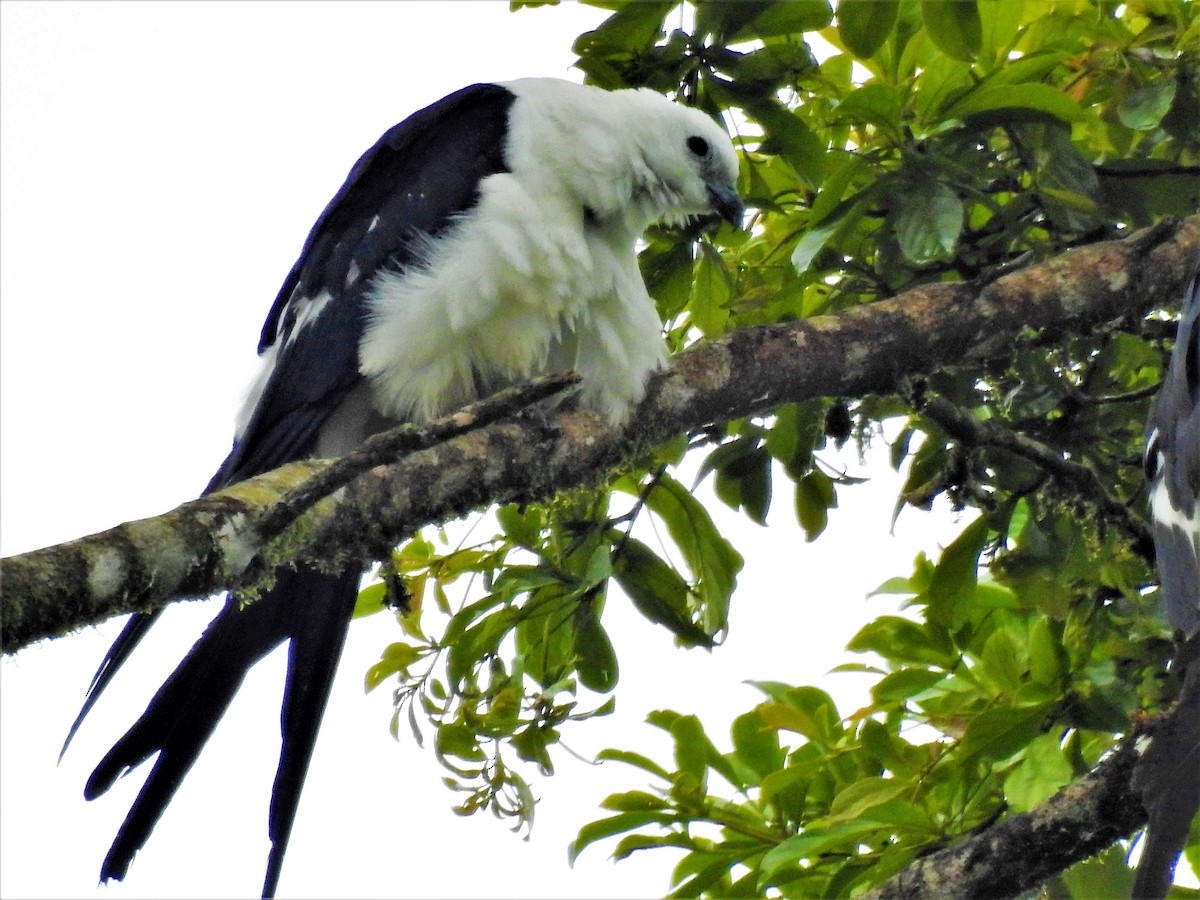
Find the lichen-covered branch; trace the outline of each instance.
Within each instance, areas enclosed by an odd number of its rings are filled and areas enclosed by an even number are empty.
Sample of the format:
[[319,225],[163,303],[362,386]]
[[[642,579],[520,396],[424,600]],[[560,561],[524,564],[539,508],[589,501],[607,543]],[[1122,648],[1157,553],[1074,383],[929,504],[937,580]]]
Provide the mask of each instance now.
[[836,315],[736,331],[682,353],[651,385],[646,399],[629,425],[615,430],[591,414],[569,411],[494,423],[371,469],[308,511],[270,543],[258,539],[256,529],[265,512],[329,461],[296,463],[181,507],[160,517],[129,523],[78,541],[9,558],[0,567],[0,607],[4,652],[115,615],[247,584],[247,578],[296,558],[331,567],[350,559],[374,559],[423,524],[447,520],[487,503],[544,498],[564,488],[595,481],[611,468],[676,435],[715,422],[764,412],[782,404],[816,397],[895,392],[901,378],[955,364],[1029,328],[1081,328],[1166,305],[1181,293],[1200,247],[1200,215],[1141,231],[1127,238],[1085,246],[979,286],[969,283],[930,285]]
[[166,586],[184,596],[204,596],[216,589],[253,585],[276,566],[298,558],[290,543],[274,541],[305,512],[366,470],[492,423],[578,383],[577,375],[549,375],[503,391],[421,428],[405,424],[373,437],[347,456],[336,460],[310,460],[290,464],[183,505],[165,515],[126,523],[80,540],[4,560],[1,570],[4,652],[28,644],[27,632],[37,639],[104,620],[117,612],[138,610],[140,601]]

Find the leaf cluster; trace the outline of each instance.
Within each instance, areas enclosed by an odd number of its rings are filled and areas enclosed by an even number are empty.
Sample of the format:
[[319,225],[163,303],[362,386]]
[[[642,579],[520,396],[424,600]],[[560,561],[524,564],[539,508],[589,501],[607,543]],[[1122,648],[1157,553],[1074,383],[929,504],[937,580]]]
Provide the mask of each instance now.
[[[531,823],[534,798],[523,778],[505,759],[506,748],[547,775],[554,771],[548,747],[558,742],[562,724],[611,712],[613,697],[581,712],[579,694],[611,694],[618,681],[617,652],[601,620],[610,584],[615,583],[647,619],[670,630],[682,645],[710,646],[724,629],[741,557],[715,528],[706,509],[660,465],[640,478],[621,476],[603,489],[572,491],[545,505],[507,505],[496,510],[497,533],[476,545],[442,551],[425,535],[408,541],[393,553],[383,580],[360,593],[357,615],[368,615],[394,605],[406,639],[390,644],[365,676],[368,691],[395,677],[393,736],[403,715],[418,742],[424,741],[419,716],[434,726],[437,756],[452,773],[447,785],[468,795],[460,810],[465,813],[484,808]],[[654,518],[688,568],[686,576],[630,531],[639,518]],[[454,607],[446,589],[463,577],[480,579],[484,596]],[[427,621],[435,615],[440,621],[431,636]]]

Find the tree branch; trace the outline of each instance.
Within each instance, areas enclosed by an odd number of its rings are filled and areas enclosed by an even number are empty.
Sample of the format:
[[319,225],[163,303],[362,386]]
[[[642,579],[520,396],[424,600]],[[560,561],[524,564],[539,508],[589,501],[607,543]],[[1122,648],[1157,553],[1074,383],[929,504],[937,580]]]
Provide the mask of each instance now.
[[1146,813],[1132,785],[1132,773],[1139,757],[1136,744],[1143,736],[1139,733],[1130,736],[1082,778],[1065,787],[1035,810],[1010,816],[963,842],[921,858],[881,885],[860,895],[861,900],[951,900],[955,898],[1006,898],[1022,895],[1072,864],[1089,857],[1119,839],[1131,835],[1146,823]]
[[[532,405],[577,384],[581,378],[574,373],[542,376],[496,393],[425,427],[403,424],[369,438],[352,452],[309,478],[290,491],[269,509],[255,525],[255,536],[262,545],[277,537],[311,507],[369,469],[392,462],[417,451],[444,443],[452,438],[511,416]],[[254,582],[263,573],[242,573],[242,582]]]
[[980,286],[965,282],[928,285],[836,315],[736,331],[678,354],[670,368],[652,381],[646,400],[628,425],[613,429],[592,414],[570,410],[476,429],[359,475],[337,495],[318,502],[274,540],[264,542],[257,533],[264,517],[288,492],[333,463],[317,460],[295,463],[182,506],[159,517],[132,522],[77,541],[9,558],[0,567],[4,653],[115,615],[251,584],[247,577],[299,559],[332,569],[348,561],[382,557],[402,537],[429,523],[447,520],[489,503],[542,499],[562,489],[596,481],[613,467],[682,432],[809,398],[895,392],[899,379],[955,364],[1029,328],[1079,328],[1171,304],[1182,292],[1194,260],[1200,253],[1200,215],[1142,230],[1126,238],[1081,247]]

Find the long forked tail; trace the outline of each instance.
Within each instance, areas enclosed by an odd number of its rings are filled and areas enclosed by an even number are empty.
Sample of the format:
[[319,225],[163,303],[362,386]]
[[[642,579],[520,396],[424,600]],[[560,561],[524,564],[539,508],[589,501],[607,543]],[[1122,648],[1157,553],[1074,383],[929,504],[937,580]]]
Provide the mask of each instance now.
[[291,639],[282,715],[282,749],[272,796],[269,830],[272,842],[263,897],[273,896],[307,768],[351,617],[359,575],[357,569],[333,576],[305,570],[280,572],[275,587],[244,608],[232,597],[149,703],[144,713],[96,766],[84,790],[89,801],[108,790],[117,779],[157,753],[152,770],[120,828],[102,866],[101,880],[122,879],[217,725],[252,665],[285,640]]

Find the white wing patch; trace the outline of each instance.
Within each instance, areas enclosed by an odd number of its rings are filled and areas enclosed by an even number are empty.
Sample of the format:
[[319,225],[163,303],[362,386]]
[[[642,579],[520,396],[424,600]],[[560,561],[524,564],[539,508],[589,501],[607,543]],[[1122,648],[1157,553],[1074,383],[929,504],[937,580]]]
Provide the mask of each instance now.
[[273,373],[280,345],[276,343],[267,347],[259,356],[259,370],[247,390],[246,395],[235,421],[235,443],[239,443],[244,439],[247,427]]
[[[1196,514],[1198,504],[1192,504],[1191,511],[1176,507],[1172,502],[1165,478],[1157,480],[1150,491],[1151,512],[1157,523],[1166,528],[1176,528],[1189,535],[1196,550],[1196,556],[1200,559],[1200,521]],[[1161,454],[1158,463],[1158,471],[1163,472]]]
[[324,290],[313,298],[293,295],[280,318],[281,323],[292,317],[293,323],[285,339],[276,341],[262,351],[259,357],[259,370],[250,384],[241,408],[235,420],[235,441],[239,442],[244,438],[246,430],[273,374],[280,353],[293,343],[305,326],[316,320],[331,298],[330,292]]

